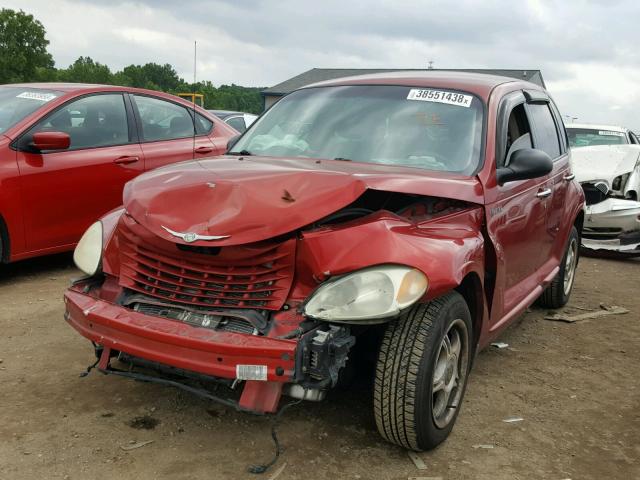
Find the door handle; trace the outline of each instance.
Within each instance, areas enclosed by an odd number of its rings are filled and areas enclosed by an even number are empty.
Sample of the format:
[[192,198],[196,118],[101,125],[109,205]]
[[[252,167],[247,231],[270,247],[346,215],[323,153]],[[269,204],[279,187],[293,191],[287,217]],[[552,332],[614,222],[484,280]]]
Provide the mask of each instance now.
[[124,165],[134,163],[140,160],[138,156],[122,156],[117,158],[114,161],[114,163]]
[[213,151],[213,148],[211,147],[202,146],[195,149],[195,153],[202,154],[204,154],[209,153]]
[[552,190],[548,188],[544,190],[540,190],[536,195],[536,197],[541,198],[545,198],[551,195],[552,191]]
[[571,174],[573,173],[566,175],[562,178],[566,181],[570,181],[574,179],[575,178],[575,174]]

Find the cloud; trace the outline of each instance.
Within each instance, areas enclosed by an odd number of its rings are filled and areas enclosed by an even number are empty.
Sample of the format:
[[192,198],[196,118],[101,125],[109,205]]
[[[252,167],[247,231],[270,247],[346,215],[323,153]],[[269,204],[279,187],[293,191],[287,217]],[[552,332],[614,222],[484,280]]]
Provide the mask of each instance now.
[[24,9],[44,22],[51,43],[50,50],[59,66],[65,66],[81,55],[87,55],[117,70],[130,63],[171,63],[183,78],[190,79],[193,74],[193,41],[198,41],[198,77],[218,84],[227,83],[256,86],[270,86],[313,67],[372,68],[422,68],[432,59],[437,68],[506,68],[541,69],[560,108],[585,121],[621,123],[640,130],[632,105],[639,96],[640,51],[637,47],[637,20],[640,16],[640,4],[634,0],[577,0],[562,2],[535,0],[516,2],[508,0],[413,1],[391,0],[326,0],[319,2],[248,0],[185,0],[179,3],[167,0],[56,0],[5,0],[6,7]]

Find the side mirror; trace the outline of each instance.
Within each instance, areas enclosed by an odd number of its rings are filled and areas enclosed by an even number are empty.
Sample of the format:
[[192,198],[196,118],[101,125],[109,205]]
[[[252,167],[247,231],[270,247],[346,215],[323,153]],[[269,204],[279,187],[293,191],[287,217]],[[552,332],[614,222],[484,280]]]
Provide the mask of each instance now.
[[553,162],[549,155],[545,152],[537,149],[526,148],[514,151],[511,156],[509,165],[497,169],[497,180],[500,185],[508,182],[542,177],[551,172],[553,168]]
[[240,137],[242,135],[236,135],[234,136],[229,138],[228,142],[227,143],[227,152],[233,147]]
[[70,144],[70,136],[64,132],[46,131],[48,132],[35,132],[32,137],[31,147],[40,151],[47,150],[63,150],[69,148]]

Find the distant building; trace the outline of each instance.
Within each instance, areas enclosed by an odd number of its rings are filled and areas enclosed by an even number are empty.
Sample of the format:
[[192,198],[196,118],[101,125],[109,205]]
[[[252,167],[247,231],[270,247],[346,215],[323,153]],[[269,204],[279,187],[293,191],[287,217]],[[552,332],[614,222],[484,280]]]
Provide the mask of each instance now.
[[[267,109],[283,96],[301,87],[318,82],[337,78],[369,74],[399,71],[427,71],[427,69],[335,69],[313,68],[294,77],[280,83],[261,92],[264,103],[264,108]],[[531,82],[536,84],[546,89],[546,87],[540,70],[516,70],[494,69],[433,69],[433,71],[455,71],[477,73],[483,73],[514,78]]]

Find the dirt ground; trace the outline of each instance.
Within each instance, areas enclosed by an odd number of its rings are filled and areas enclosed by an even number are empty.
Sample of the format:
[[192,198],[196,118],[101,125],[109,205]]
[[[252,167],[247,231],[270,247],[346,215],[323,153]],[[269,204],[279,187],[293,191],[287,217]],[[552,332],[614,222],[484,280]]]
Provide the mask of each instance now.
[[[600,302],[627,307],[631,313],[568,324],[543,320],[546,311],[534,308],[500,338],[510,346],[504,349],[490,348],[478,355],[458,422],[447,442],[435,451],[419,454],[428,469],[418,470],[405,451],[382,441],[376,431],[372,413],[371,390],[365,381],[346,391],[334,392],[322,404],[304,403],[286,412],[278,433],[286,450],[275,468],[260,476],[247,473],[247,465],[267,461],[273,452],[267,419],[231,411],[170,388],[93,373],[84,379],[78,376],[92,360],[92,346],[63,321],[62,291],[76,273],[68,254],[13,264],[0,270],[0,479],[218,479],[271,478],[284,465],[277,479],[405,479],[416,477],[451,479],[640,479],[640,261],[620,261],[582,258],[571,306],[597,309]],[[120,447],[151,440],[146,446],[127,451]],[[521,422],[505,423],[504,418],[523,417]]]

